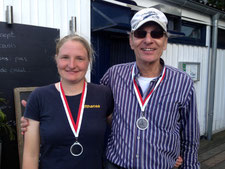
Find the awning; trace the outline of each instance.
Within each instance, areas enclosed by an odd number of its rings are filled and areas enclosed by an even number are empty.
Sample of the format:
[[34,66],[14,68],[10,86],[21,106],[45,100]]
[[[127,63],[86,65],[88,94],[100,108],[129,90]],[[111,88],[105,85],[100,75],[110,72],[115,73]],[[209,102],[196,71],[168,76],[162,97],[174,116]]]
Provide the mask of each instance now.
[[124,30],[129,31],[130,29],[130,21],[134,13],[134,11],[133,11],[128,7],[119,6],[111,3],[109,3],[102,1],[92,1],[91,22],[91,26],[93,33],[94,31],[105,30]]

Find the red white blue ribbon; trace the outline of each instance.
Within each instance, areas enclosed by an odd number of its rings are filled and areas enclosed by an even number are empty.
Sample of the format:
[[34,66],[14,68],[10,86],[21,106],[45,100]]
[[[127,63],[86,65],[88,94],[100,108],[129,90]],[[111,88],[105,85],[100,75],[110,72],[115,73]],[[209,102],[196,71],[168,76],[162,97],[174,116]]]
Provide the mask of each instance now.
[[84,81],[83,90],[82,89],[82,94],[79,106],[78,114],[77,116],[76,123],[75,123],[70,109],[68,103],[63,89],[61,81],[59,84],[60,85],[59,89],[62,102],[65,110],[70,127],[76,139],[77,138],[78,138],[80,130],[83,117],[84,107],[85,102],[86,98],[87,90],[87,83],[88,82]]
[[166,70],[165,66],[163,69],[162,75],[158,80],[155,86],[149,93],[145,99],[143,100],[137,84],[134,77],[135,73],[134,72],[134,68],[136,64],[135,63],[132,69],[132,77],[134,85],[133,84],[134,88],[134,89],[138,102],[142,112],[144,112],[145,108],[149,101],[153,92],[155,91],[161,82],[164,78]]

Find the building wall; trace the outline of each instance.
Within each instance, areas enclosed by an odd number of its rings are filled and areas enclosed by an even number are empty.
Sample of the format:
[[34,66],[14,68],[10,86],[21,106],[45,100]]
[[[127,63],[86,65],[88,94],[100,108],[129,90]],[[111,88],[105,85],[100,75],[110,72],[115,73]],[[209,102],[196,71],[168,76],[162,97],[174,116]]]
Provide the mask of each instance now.
[[[194,83],[197,97],[198,113],[199,118],[201,135],[204,135],[207,131],[207,99],[207,92],[208,71],[208,67],[209,51],[208,47],[203,47],[191,46],[175,44],[168,44],[167,49],[163,54],[163,58],[167,64],[172,66],[177,67],[179,62],[200,62],[200,80]],[[217,53],[216,73],[215,90],[214,110],[213,127],[213,133],[215,133],[225,129],[225,87],[224,89],[225,83],[225,73],[224,75],[225,69],[224,65],[225,63],[225,50],[219,49],[218,48]]]
[[225,129],[225,72],[225,50],[218,49],[217,52],[216,72],[215,89],[215,94],[214,107],[214,111],[213,128],[213,132],[217,132]]
[[5,13],[7,4],[13,6],[13,15],[14,23],[33,25],[60,29],[60,33],[61,37],[66,35],[70,33],[69,28],[69,21],[73,15],[74,16],[77,17],[77,32],[81,34],[90,40],[90,0],[0,0],[0,21],[6,22],[6,13]]

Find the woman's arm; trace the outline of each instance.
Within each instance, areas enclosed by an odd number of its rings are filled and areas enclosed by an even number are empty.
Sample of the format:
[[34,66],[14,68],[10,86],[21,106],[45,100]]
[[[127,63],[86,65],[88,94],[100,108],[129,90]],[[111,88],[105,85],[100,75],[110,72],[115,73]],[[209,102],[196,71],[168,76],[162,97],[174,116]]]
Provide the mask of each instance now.
[[38,169],[38,165],[40,149],[40,136],[39,121],[37,121],[29,119],[29,125],[25,134],[24,135],[24,146],[23,157],[23,161],[22,168],[25,169]]

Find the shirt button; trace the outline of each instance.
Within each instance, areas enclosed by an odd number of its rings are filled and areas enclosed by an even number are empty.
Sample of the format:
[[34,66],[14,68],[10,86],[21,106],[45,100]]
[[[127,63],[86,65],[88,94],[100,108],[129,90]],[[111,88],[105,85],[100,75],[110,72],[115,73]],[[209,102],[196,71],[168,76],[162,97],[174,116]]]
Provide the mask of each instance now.
[[136,154],[136,158],[140,157],[138,156],[140,155]]
[[138,141],[140,138],[140,136],[137,136]]

